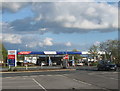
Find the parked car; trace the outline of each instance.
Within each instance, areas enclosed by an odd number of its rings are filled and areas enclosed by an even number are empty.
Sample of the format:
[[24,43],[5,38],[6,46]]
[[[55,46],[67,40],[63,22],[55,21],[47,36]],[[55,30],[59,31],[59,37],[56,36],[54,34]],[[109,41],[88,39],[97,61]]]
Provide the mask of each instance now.
[[53,62],[52,65],[55,66],[58,64],[55,62]]
[[101,61],[100,64],[99,62],[97,66],[98,70],[112,70],[116,71],[117,69],[117,68],[116,64],[114,64],[109,61]]
[[44,66],[48,65],[44,62],[41,62],[42,67],[43,66]]
[[77,63],[77,66],[81,66],[85,65],[81,62]]

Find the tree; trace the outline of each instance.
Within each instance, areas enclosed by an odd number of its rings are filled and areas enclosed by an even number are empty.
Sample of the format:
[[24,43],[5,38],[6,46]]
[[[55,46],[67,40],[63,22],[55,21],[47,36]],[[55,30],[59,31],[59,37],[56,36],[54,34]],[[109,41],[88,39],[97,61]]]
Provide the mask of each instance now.
[[[79,54],[74,54],[76,55],[73,55],[75,60],[78,60],[82,58]],[[71,50],[74,52],[75,52],[79,51],[76,49]]]
[[106,58],[108,60],[114,61],[116,63],[120,63],[119,60],[120,62],[119,58],[120,56],[118,52],[119,50],[119,46],[118,46],[120,42],[120,41],[116,40],[107,40],[107,41],[100,43],[100,47],[99,48],[100,50],[105,52]]
[[3,61],[2,49],[2,44],[0,42],[0,61]]
[[7,51],[2,43],[0,43],[0,61],[3,61],[5,63],[7,59]]
[[92,45],[89,50],[89,54],[90,53],[92,57],[96,57],[98,54],[98,50],[99,46],[93,45]]

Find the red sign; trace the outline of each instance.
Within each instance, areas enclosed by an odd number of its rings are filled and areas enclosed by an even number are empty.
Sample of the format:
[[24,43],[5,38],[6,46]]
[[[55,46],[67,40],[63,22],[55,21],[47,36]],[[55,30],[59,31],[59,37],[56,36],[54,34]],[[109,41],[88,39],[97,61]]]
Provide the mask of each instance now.
[[19,54],[30,54],[32,52],[30,51],[23,51],[21,52],[17,53]]
[[69,59],[69,58],[68,54],[64,56],[63,59]]
[[15,55],[8,55],[8,59],[15,59]]
[[17,59],[16,55],[17,57],[17,51],[15,50],[8,50],[8,65],[11,66],[17,66],[17,62],[16,57]]

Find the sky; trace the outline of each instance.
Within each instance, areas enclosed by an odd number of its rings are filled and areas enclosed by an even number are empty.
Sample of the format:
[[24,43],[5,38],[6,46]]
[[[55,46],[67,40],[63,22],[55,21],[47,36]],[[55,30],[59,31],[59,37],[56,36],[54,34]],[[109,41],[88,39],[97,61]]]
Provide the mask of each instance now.
[[61,51],[77,49],[81,51],[87,51],[93,44],[98,45],[102,42],[109,40],[113,40],[118,38],[118,9],[117,2],[112,3],[108,2],[104,2],[100,3],[96,2],[5,2],[3,3],[2,4],[2,21],[1,19],[0,24],[2,27],[2,41],[5,46],[8,50],[10,49],[14,49],[20,51]]

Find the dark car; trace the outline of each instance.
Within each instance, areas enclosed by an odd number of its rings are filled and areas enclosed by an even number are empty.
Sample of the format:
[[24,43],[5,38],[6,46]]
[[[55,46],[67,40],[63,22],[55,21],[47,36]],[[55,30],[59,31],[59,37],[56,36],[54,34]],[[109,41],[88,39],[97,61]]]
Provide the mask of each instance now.
[[117,70],[117,66],[109,61],[103,61],[99,63],[98,64],[97,66],[98,70],[112,70],[116,71]]

